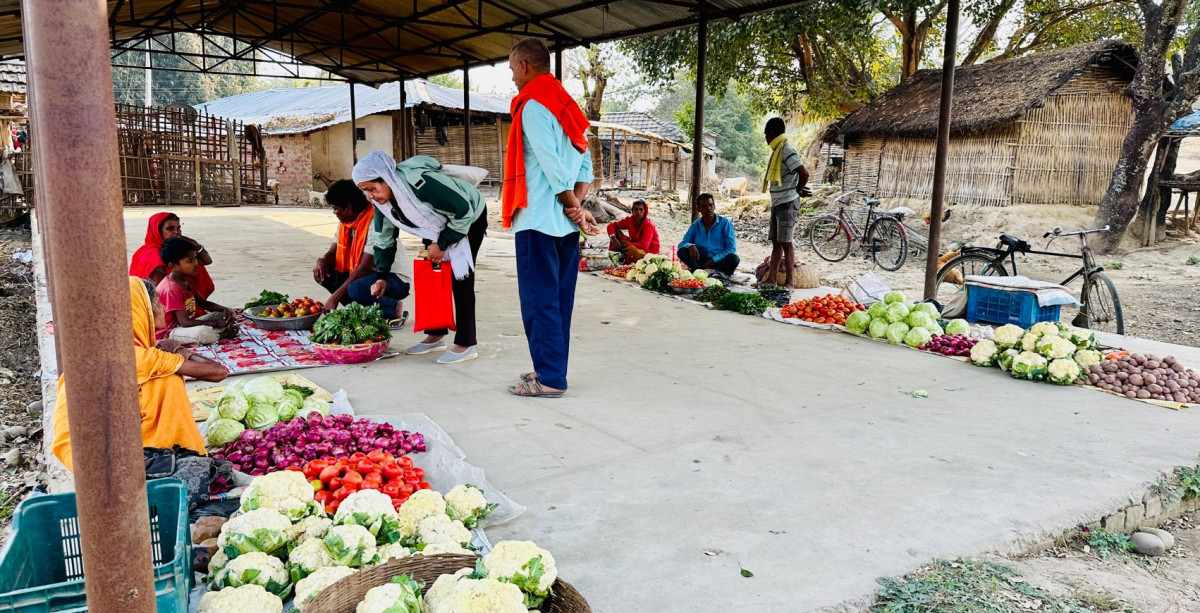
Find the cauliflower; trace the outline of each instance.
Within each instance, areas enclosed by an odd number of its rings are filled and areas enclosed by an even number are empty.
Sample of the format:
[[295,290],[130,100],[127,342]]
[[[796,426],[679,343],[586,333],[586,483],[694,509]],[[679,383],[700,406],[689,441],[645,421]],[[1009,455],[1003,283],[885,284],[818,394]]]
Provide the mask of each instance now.
[[333,522],[328,517],[320,516],[309,516],[293,525],[292,528],[288,533],[288,539],[293,547],[300,545],[311,539],[321,539],[325,534]]
[[423,609],[421,595],[425,583],[414,581],[410,575],[404,574],[393,577],[389,583],[372,588],[366,592],[364,599],[356,606],[356,613],[422,613]]
[[449,542],[442,542],[427,545],[421,550],[413,552],[412,555],[434,555],[445,554],[468,555],[475,555],[475,552],[465,548],[457,543]]
[[1102,354],[1098,351],[1090,349],[1079,349],[1074,355],[1074,360],[1078,363],[1081,368],[1086,368],[1102,362],[1103,358]]
[[1081,374],[1081,370],[1078,364],[1072,359],[1061,358],[1050,361],[1048,365],[1048,373],[1047,380],[1051,383],[1059,385],[1072,385],[1077,382]]
[[1058,336],[1060,331],[1056,322],[1037,322],[1028,330],[1038,337],[1047,336]]
[[1010,374],[1015,378],[1034,380],[1042,380],[1046,374],[1047,360],[1039,354],[1027,351],[1023,351],[1013,359],[1010,370]]
[[647,262],[645,257],[634,264],[634,270],[641,272],[646,268]]
[[292,522],[285,516],[273,509],[259,508],[235,516],[223,525],[218,540],[218,546],[223,549],[231,545],[241,554],[257,551],[270,554],[282,553],[287,543],[289,532],[292,528]]
[[262,586],[252,584],[234,588],[228,588],[203,594],[199,604],[198,613],[282,613],[283,603],[279,597],[266,591]]
[[1017,346],[1021,351],[1036,352],[1037,350],[1038,343],[1041,337],[1030,331],[1022,335],[1020,342]]
[[409,548],[399,544],[388,544],[377,547],[377,552],[376,559],[373,565],[376,566],[381,565],[393,559],[401,559],[409,556],[413,553]]
[[635,281],[640,285],[644,285],[648,279],[648,275],[642,272],[635,275]]
[[410,519],[414,527],[423,519],[430,516],[439,515],[447,515],[446,503],[441,494],[433,490],[418,490],[409,497],[401,506],[398,512],[400,517]]
[[489,504],[483,492],[473,485],[457,485],[446,494],[445,501],[451,518],[462,522],[466,527],[471,528],[475,527],[481,519],[485,517],[499,505],[493,503]]
[[239,587],[252,584],[261,586],[270,592],[282,598],[287,596],[291,587],[287,570],[279,559],[261,552],[251,552],[239,556],[228,563],[220,572],[214,584],[216,588]]
[[647,276],[655,274],[660,268],[655,264],[651,263],[651,264],[647,265],[644,272]]
[[428,609],[428,613],[527,613],[526,599],[521,590],[515,585],[489,578],[481,579],[467,579],[458,580],[450,593],[440,600],[437,607]]
[[993,339],[997,347],[1002,350],[1017,345],[1025,331],[1018,326],[1011,324],[1007,324],[995,329],[993,333]]
[[632,268],[626,273],[624,278],[628,280],[635,280],[638,273],[636,267]]
[[338,565],[321,539],[311,538],[292,550],[288,558],[287,567],[290,576],[293,581],[298,581],[322,568]]
[[465,546],[471,542],[472,538],[470,532],[461,521],[455,520],[445,515],[434,515],[421,520],[418,524],[417,533],[420,543],[428,545],[440,543],[452,543]]
[[397,512],[393,506],[391,497],[378,490],[362,489],[345,498],[338,508],[334,520],[335,525],[358,525],[367,528],[379,543],[396,543],[402,538]]
[[1072,342],[1057,335],[1044,335],[1039,339],[1037,347],[1038,353],[1051,360],[1058,359],[1069,358],[1073,355],[1077,348]]
[[250,511],[262,508],[276,510],[293,522],[297,521],[321,511],[320,506],[315,502],[313,486],[309,483],[301,472],[293,471],[279,471],[254,478],[243,493],[241,499],[241,511]]
[[360,567],[370,564],[374,561],[376,554],[376,544],[374,536],[364,527],[356,525],[332,526],[322,540],[329,554],[337,565]]
[[556,563],[552,555],[531,541],[501,541],[483,559],[483,565],[487,571],[487,577],[516,585],[527,595],[526,604],[529,608],[536,608],[547,596],[557,577]]
[[463,568],[452,574],[444,574],[438,577],[434,583],[424,592],[424,604],[427,613],[432,613],[436,611],[439,604],[454,592],[455,587],[462,579],[471,575],[475,569],[472,568]]
[[228,564],[229,559],[223,548],[218,547],[211,555],[208,566],[208,579],[211,581],[215,579],[221,569]]
[[996,363],[1002,371],[1009,372],[1013,361],[1020,352],[1016,349],[1010,348],[999,354],[996,360]]
[[996,343],[990,340],[979,340],[971,349],[970,352],[969,361],[978,366],[989,366],[994,365],[998,348]]
[[1094,350],[1099,346],[1093,333],[1089,331],[1073,330],[1072,329],[1070,339],[1077,348],[1081,350]]
[[332,585],[341,579],[358,571],[352,568],[339,566],[331,566],[318,569],[307,577],[297,582],[295,586],[295,594],[294,605],[297,610],[301,610],[307,605],[324,589]]

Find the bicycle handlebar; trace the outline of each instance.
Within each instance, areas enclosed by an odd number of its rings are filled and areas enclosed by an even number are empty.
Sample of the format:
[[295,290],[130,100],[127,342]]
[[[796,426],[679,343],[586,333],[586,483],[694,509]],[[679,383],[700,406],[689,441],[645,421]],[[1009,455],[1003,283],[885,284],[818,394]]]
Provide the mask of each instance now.
[[1071,232],[1063,232],[1062,226],[1057,226],[1044,234],[1042,238],[1047,238],[1053,235],[1054,237],[1068,236],[1085,235],[1095,233],[1106,232],[1110,231],[1110,226],[1107,225],[1102,228],[1082,230]]
[[842,194],[835,198],[833,202],[842,203],[843,199],[852,194],[859,193],[865,193],[858,189],[853,189]]

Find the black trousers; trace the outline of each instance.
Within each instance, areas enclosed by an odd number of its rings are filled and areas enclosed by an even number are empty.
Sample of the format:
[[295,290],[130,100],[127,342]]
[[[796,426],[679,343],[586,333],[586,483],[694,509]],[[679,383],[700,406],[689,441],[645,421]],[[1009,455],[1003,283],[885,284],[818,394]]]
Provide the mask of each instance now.
[[[735,254],[730,254],[714,262],[713,269],[722,272],[728,276],[733,274],[740,263],[740,258]],[[676,256],[690,269],[694,271],[704,267],[702,264],[703,260],[693,260],[688,249],[679,249]]]
[[[452,290],[455,312],[455,330],[454,344],[465,347],[471,347],[477,345],[475,274],[473,270],[470,275],[462,279],[454,278],[452,284]],[[470,227],[467,237],[473,259],[478,267],[478,254],[487,231],[487,211],[485,207],[480,216]],[[445,336],[450,330],[442,329],[440,330],[426,330],[427,334],[433,336]],[[423,240],[424,247],[428,247],[433,241]]]
[[[334,270],[329,273],[321,284],[322,287],[332,294],[332,293],[338,289],[346,282],[349,277],[348,273]],[[348,305],[351,301],[348,292],[339,303],[343,306]]]

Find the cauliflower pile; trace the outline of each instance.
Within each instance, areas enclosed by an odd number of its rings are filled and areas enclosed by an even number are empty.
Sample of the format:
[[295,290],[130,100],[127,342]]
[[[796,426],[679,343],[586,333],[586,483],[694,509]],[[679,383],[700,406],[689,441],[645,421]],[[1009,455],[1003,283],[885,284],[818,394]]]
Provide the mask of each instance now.
[[1022,337],[1020,342],[1016,347],[1022,351],[1035,352],[1037,351],[1038,343],[1041,337],[1031,331],[1027,331]]
[[285,516],[276,510],[268,508],[258,508],[235,516],[223,525],[218,540],[218,546],[223,549],[231,545],[241,554],[253,552],[260,552],[268,554],[276,554],[284,550],[288,541],[288,535],[292,528],[292,522]]
[[457,485],[446,494],[445,501],[449,514],[452,519],[460,521],[468,528],[473,528],[485,517],[499,505],[494,503],[489,504],[483,492],[474,485],[467,484],[465,485]]
[[418,490],[409,497],[400,507],[398,514],[398,519],[401,531],[410,530],[410,539],[416,539],[416,528],[420,521],[430,516],[447,515],[447,508],[446,503],[440,493],[432,490]]
[[260,585],[252,584],[234,588],[230,588],[215,592],[206,593],[201,599],[199,604],[198,613],[282,613],[283,603],[280,597],[267,591]]
[[332,585],[344,577],[354,574],[357,570],[352,568],[340,566],[331,566],[319,569],[296,583],[294,605],[297,610],[302,610],[324,589]]
[[332,521],[322,513],[322,515],[309,516],[294,524],[287,534],[292,547],[302,544],[311,539],[321,539],[332,524]]
[[1037,344],[1037,352],[1049,360],[1071,358],[1075,352],[1077,348],[1074,343],[1069,340],[1057,335],[1044,335],[1039,340]]
[[452,519],[446,515],[433,515],[420,520],[417,529],[417,533],[420,544],[428,545],[443,544],[453,544],[466,547],[471,541],[472,537],[470,532],[461,521]]
[[223,567],[212,582],[213,587],[219,590],[225,588],[236,588],[248,585],[259,585],[282,599],[292,591],[288,573],[283,564],[278,558],[259,552],[250,552],[238,556]]
[[557,578],[556,564],[552,555],[531,541],[501,541],[482,559],[482,564],[486,571],[487,577],[516,585],[526,596],[526,605],[530,608],[536,608],[549,595],[551,587]]
[[356,613],[423,613],[423,607],[421,592],[425,584],[415,581],[410,575],[404,574],[392,578],[391,582],[370,589],[366,593],[363,600],[356,606]]
[[299,471],[279,471],[255,477],[243,493],[241,499],[241,511],[249,511],[260,509],[274,509],[293,522],[299,521],[304,518],[321,512],[320,506],[314,499],[314,488]]
[[1014,378],[1048,382],[1059,385],[1072,385],[1076,383],[1088,367],[1103,362],[1103,356],[1098,350],[1094,335],[1089,331],[1077,330],[1056,322],[1038,322],[1027,330],[1011,324],[996,328],[994,347],[985,345],[989,341],[980,341],[972,350],[971,362],[983,366],[995,364]]
[[381,491],[370,489],[362,489],[345,498],[338,508],[333,521],[335,525],[355,525],[364,527],[381,543],[395,543],[401,541],[407,535],[403,533],[397,512],[392,504],[392,499]]

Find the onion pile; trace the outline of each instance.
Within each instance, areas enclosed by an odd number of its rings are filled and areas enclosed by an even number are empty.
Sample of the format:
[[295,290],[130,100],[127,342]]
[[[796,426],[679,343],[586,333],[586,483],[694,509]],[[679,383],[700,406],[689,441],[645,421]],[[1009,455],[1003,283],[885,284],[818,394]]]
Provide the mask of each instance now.
[[345,458],[357,452],[365,453],[381,450],[399,457],[409,453],[427,451],[423,434],[403,430],[397,430],[390,425],[365,419],[355,420],[351,415],[322,416],[318,413],[312,413],[306,418],[298,418],[278,423],[265,431],[245,430],[238,439],[210,455],[215,459],[231,461],[235,469],[255,476],[292,467],[300,468],[308,461],[322,457]]
[[938,353],[948,356],[968,357],[972,348],[979,340],[964,335],[958,334],[945,334],[943,335],[934,335],[928,343],[920,346],[920,349]]
[[1088,384],[1110,391],[1123,394],[1128,398],[1161,400],[1185,403],[1200,403],[1200,375],[1186,368],[1172,357],[1159,358],[1148,354],[1128,354],[1115,359],[1107,359],[1088,368],[1085,373]]

